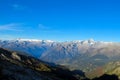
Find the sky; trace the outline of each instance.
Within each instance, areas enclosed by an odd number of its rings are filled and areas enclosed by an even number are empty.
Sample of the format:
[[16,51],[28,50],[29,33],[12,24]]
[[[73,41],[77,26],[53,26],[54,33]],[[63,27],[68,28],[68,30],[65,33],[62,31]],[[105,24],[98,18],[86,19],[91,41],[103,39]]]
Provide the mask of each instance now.
[[109,41],[120,42],[120,0],[0,0],[0,39],[17,39],[17,38],[34,39],[50,40],[59,41],[63,41],[80,40],[84,40],[93,38],[94,39],[98,41]]

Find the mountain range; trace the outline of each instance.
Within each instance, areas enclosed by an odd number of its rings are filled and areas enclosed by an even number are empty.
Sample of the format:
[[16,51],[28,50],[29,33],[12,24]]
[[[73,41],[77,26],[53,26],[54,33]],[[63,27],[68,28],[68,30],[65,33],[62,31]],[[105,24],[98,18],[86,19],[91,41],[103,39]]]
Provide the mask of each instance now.
[[[115,42],[111,42],[95,41],[93,39],[87,40],[75,41],[71,41],[59,42],[48,40],[40,40],[22,39],[18,39],[16,40],[0,40],[0,47],[13,51],[15,51],[19,52],[24,53],[27,55],[33,56],[36,57],[36,58],[49,63],[54,63],[55,64],[64,66],[68,68],[72,71],[77,70],[82,70],[88,78],[93,78],[99,76],[100,76],[106,73],[107,74],[113,74],[117,73],[114,71],[118,71],[117,75],[120,76],[119,73],[119,66],[116,66],[111,68],[106,65],[110,65],[111,62],[114,62],[111,64],[117,64],[120,60],[120,43]],[[115,72],[112,72],[114,68],[115,69],[117,69],[113,71]],[[53,64],[49,64],[51,65]],[[93,74],[94,73],[96,74]],[[94,75],[91,75],[92,74]]]

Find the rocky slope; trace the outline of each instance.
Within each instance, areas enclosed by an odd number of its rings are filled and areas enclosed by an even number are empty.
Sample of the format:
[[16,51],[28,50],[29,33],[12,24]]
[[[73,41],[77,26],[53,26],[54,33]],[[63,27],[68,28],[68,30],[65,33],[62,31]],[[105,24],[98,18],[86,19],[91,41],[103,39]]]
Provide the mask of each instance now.
[[67,68],[60,66],[51,66],[42,61],[39,60],[34,58],[35,57],[27,56],[22,54],[22,56],[20,53],[6,50],[7,49],[0,48],[0,80],[77,80],[81,79],[80,80],[85,78],[84,76],[84,72],[82,76],[79,76],[81,75],[74,72],[69,71]]

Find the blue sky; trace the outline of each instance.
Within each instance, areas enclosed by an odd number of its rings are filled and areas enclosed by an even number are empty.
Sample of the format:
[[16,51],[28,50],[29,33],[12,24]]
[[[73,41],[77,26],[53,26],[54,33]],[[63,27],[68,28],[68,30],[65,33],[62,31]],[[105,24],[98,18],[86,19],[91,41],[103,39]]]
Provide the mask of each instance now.
[[120,42],[120,36],[119,38],[120,32],[120,4],[119,6],[120,0],[0,0],[0,38],[3,39],[10,39],[23,38],[38,39],[42,39],[46,40],[48,39],[58,41],[65,41],[70,40],[68,41],[75,40],[83,40],[93,38],[96,40],[109,41],[115,41]]

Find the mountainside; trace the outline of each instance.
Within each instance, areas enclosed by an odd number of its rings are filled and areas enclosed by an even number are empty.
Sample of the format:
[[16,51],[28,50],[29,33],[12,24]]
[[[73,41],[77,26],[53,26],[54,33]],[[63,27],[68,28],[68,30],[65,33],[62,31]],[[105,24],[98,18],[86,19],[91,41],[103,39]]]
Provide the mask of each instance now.
[[82,71],[81,74],[83,75],[78,74],[74,72],[69,71],[67,68],[60,66],[51,66],[42,61],[39,60],[34,58],[34,57],[23,55],[19,54],[21,53],[13,52],[9,51],[2,48],[0,48],[0,80],[81,80],[85,79],[84,73]]
[[[115,62],[119,60],[120,60],[120,43],[109,42],[95,41],[93,39],[81,41],[61,42],[56,42],[48,40],[35,40],[23,39],[20,39],[16,40],[1,40],[0,43],[0,47],[6,48],[12,50],[28,53],[33,56],[47,62],[53,63],[65,66],[69,68],[71,70],[81,70],[86,73],[84,74],[89,77],[89,73],[90,74],[95,71],[96,72],[104,66],[110,62],[115,61]],[[100,76],[105,73],[104,71],[99,73],[97,73],[99,74],[93,77]],[[91,78],[91,75],[90,76]]]

